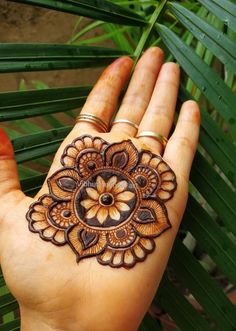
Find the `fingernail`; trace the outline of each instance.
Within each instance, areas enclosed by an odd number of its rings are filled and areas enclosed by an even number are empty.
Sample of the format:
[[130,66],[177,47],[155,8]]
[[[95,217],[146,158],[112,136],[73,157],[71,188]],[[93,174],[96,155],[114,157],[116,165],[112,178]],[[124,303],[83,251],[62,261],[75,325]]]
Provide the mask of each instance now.
[[123,56],[115,60],[112,64],[112,68],[115,68],[120,66],[121,64],[126,62],[127,63],[129,62],[130,65],[133,61],[130,57],[127,56]]
[[10,159],[14,158],[14,152],[13,147],[10,140],[8,136],[2,128],[0,128],[0,158],[3,159]]
[[182,116],[184,121],[189,121],[194,122],[198,124],[200,123],[200,112],[198,104],[194,101],[193,100],[189,100],[184,103],[184,111]]

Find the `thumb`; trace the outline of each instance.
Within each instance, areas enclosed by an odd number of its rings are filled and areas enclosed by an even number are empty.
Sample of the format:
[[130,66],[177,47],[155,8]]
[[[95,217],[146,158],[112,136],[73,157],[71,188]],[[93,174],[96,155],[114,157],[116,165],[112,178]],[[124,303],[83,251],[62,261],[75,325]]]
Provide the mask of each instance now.
[[13,147],[9,138],[5,132],[1,127],[0,130],[0,200],[4,199],[5,196],[9,197],[9,195],[13,194],[20,190],[20,185],[17,168],[16,162],[14,156],[14,152]]

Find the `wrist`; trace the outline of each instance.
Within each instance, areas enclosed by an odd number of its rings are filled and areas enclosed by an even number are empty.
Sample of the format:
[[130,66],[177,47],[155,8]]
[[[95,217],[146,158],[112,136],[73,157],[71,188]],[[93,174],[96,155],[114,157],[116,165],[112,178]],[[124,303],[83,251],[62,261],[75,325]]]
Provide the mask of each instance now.
[[56,330],[56,329],[51,321],[44,316],[37,312],[20,307],[21,317],[21,326],[20,331],[35,331],[39,330],[48,331],[52,331]]
[[139,322],[135,321],[137,317],[130,320],[127,316],[123,316],[125,312],[119,314],[119,315],[111,317],[109,314],[104,314],[100,315],[91,311],[88,313],[87,309],[83,309],[83,313],[74,314],[70,312],[58,312],[60,311],[43,313],[36,310],[32,310],[21,306],[20,308],[21,318],[21,326],[20,331],[69,331],[109,331],[112,324],[112,331],[118,331],[122,330],[131,331],[136,331],[141,320]]

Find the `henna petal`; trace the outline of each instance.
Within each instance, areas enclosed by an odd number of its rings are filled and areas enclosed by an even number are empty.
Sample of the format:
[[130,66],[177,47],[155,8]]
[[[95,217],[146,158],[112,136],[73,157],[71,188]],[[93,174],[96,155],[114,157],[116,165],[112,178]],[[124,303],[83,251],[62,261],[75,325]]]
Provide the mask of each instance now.
[[159,163],[157,169],[160,174],[162,173],[170,170],[170,168],[166,162],[163,161]]
[[136,148],[132,142],[130,141],[125,141],[118,143],[114,143],[108,146],[104,151],[105,161],[107,165],[112,166],[116,168],[123,169],[126,171],[130,171],[131,169],[135,167],[138,161],[138,152]]
[[123,180],[119,182],[113,187],[111,192],[115,195],[122,192],[127,189],[128,185],[127,181]]
[[100,205],[98,205],[98,204],[94,206],[88,210],[86,214],[86,218],[87,218],[89,219],[94,217],[97,213],[100,208],[101,208]]
[[84,229],[82,229],[77,235],[79,240],[82,245],[83,249],[85,250],[96,245],[99,239],[99,235],[97,233],[88,231]]
[[[103,234],[97,234],[95,233],[96,238],[91,235],[94,233],[93,232],[85,234],[82,240],[81,231],[85,231],[84,230],[80,225],[77,225],[71,229],[67,234],[68,241],[70,245],[76,254],[77,255],[77,259],[78,261],[83,258],[90,256],[94,256],[102,252],[106,246],[106,236]],[[87,236],[87,239],[84,238]],[[85,245],[86,240],[87,244]],[[89,239],[90,234],[91,236]]]
[[[165,206],[160,204],[156,200],[152,199],[153,200],[143,200],[142,204],[138,211],[136,213],[133,219],[133,225],[134,227],[141,237],[156,237],[158,236],[167,229],[171,227],[170,223],[167,216],[167,212]],[[149,219],[143,219],[140,215],[143,211],[147,214],[149,209]]]
[[112,219],[117,220],[121,219],[120,218],[120,214],[116,207],[113,206],[109,208],[109,215]]
[[97,213],[97,218],[100,224],[102,224],[106,221],[108,214],[108,208],[102,207],[101,206]]
[[136,263],[135,258],[132,252],[131,253],[131,249],[130,251],[129,249],[125,251],[124,254],[124,263],[126,267],[128,267],[132,266]]
[[122,251],[116,251],[113,256],[112,263],[113,267],[118,267],[122,265],[123,264],[123,260],[124,252]]
[[34,221],[38,221],[36,222],[41,221],[45,220],[45,215],[43,213],[35,212],[33,214],[32,212],[31,219]]
[[65,242],[65,235],[64,231],[62,231],[58,230],[55,235],[54,238],[55,241],[60,244],[64,244]]
[[90,148],[93,147],[93,138],[90,136],[85,136],[84,139],[84,143],[86,148]]
[[91,199],[95,200],[95,202],[99,199],[99,195],[97,191],[98,190],[96,190],[93,188],[86,188],[86,191],[88,195]]
[[99,256],[99,259],[105,264],[109,264],[113,256],[113,252],[111,250],[107,249],[106,249],[104,253]]
[[156,156],[157,157],[154,157],[151,159],[149,164],[151,167],[156,169],[161,162],[162,159],[161,158]]
[[37,232],[41,230],[43,230],[47,228],[48,226],[49,228],[49,224],[45,221],[37,221],[39,222],[35,222],[33,225],[34,230]]
[[72,146],[68,148],[67,151],[67,155],[72,158],[75,159],[78,153],[78,150],[74,147]]
[[164,171],[161,175],[162,181],[175,181],[175,174],[171,171],[166,171],[165,173]]
[[41,200],[39,200],[44,207],[46,206],[47,207],[51,205],[53,202],[54,204],[54,201],[52,197],[47,195],[43,195],[45,196],[42,196]]
[[154,241],[147,238],[140,238],[139,242],[139,246],[140,244],[144,249],[148,251],[152,251],[153,250],[155,246]]
[[146,255],[152,253],[155,248],[155,243],[153,239],[145,238],[140,238],[137,244],[133,247],[133,251],[139,261],[143,261],[146,257]]
[[96,183],[97,187],[97,191],[101,194],[105,191],[106,187],[106,183],[105,182],[101,176],[98,176],[97,179]]
[[73,158],[67,155],[63,158],[63,164],[66,166],[70,167],[74,167],[76,163],[76,160]]
[[154,212],[154,211],[144,207],[145,208],[141,208],[137,211],[135,221],[139,223],[144,224],[150,223],[155,221],[156,216]]
[[82,150],[83,150],[85,146],[84,147],[84,142],[82,140],[78,139],[74,142],[74,146],[75,146],[77,150],[77,154],[78,153]]
[[139,260],[143,260],[145,257],[145,252],[143,248],[144,247],[139,246],[141,245],[136,245],[133,247],[133,251],[135,255]]
[[49,178],[47,182],[48,182],[49,190],[52,195],[61,200],[70,200],[75,190],[77,185],[79,185],[80,177],[76,171],[72,169],[68,169],[64,170],[60,170],[58,171]]
[[173,194],[170,192],[160,189],[161,190],[158,190],[157,194],[159,198],[163,201],[168,201],[170,198],[171,200],[171,198]]
[[117,194],[116,199],[119,201],[128,201],[134,198],[135,194],[133,192],[129,191],[124,191],[124,192]]
[[50,227],[49,227],[42,231],[42,233],[45,238],[50,238],[51,240],[54,236],[57,230],[57,229],[52,227],[51,225]]
[[165,181],[167,180],[163,181],[162,180],[161,187],[162,190],[171,191],[174,189],[175,189],[175,183],[171,181]]
[[127,204],[123,202],[117,201],[115,204],[116,208],[121,211],[129,211],[130,209],[130,208]]
[[146,152],[142,152],[141,154],[140,163],[145,165],[149,164],[150,161],[152,157],[152,153],[150,152],[144,151]]
[[80,202],[82,203],[80,203],[85,209],[89,209],[94,206],[97,205],[97,201],[95,201],[91,199],[86,199]]
[[43,204],[43,201],[41,205],[40,203],[35,203],[34,206],[34,210],[35,212],[44,213],[47,211],[47,207]]
[[100,152],[104,149],[107,144],[105,141],[100,138],[95,138],[93,142],[93,147],[99,152]]
[[117,182],[117,176],[112,176],[108,181],[106,185],[106,191],[108,192],[112,191],[112,190],[116,184]]

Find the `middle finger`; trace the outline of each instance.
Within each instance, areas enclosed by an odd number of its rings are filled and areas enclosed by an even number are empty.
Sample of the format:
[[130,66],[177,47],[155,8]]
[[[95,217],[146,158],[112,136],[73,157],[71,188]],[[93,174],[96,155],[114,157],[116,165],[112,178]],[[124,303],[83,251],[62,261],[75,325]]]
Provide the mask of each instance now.
[[[111,132],[124,132],[130,136],[134,136],[138,132],[134,125],[138,126],[147,107],[149,103],[162,62],[163,56],[163,52],[160,48],[156,47],[152,47],[147,50],[143,55],[138,62],[136,66],[131,80],[127,91],[114,121],[119,121],[113,124]],[[129,122],[118,122],[123,120]],[[131,123],[134,123],[133,127]]]

